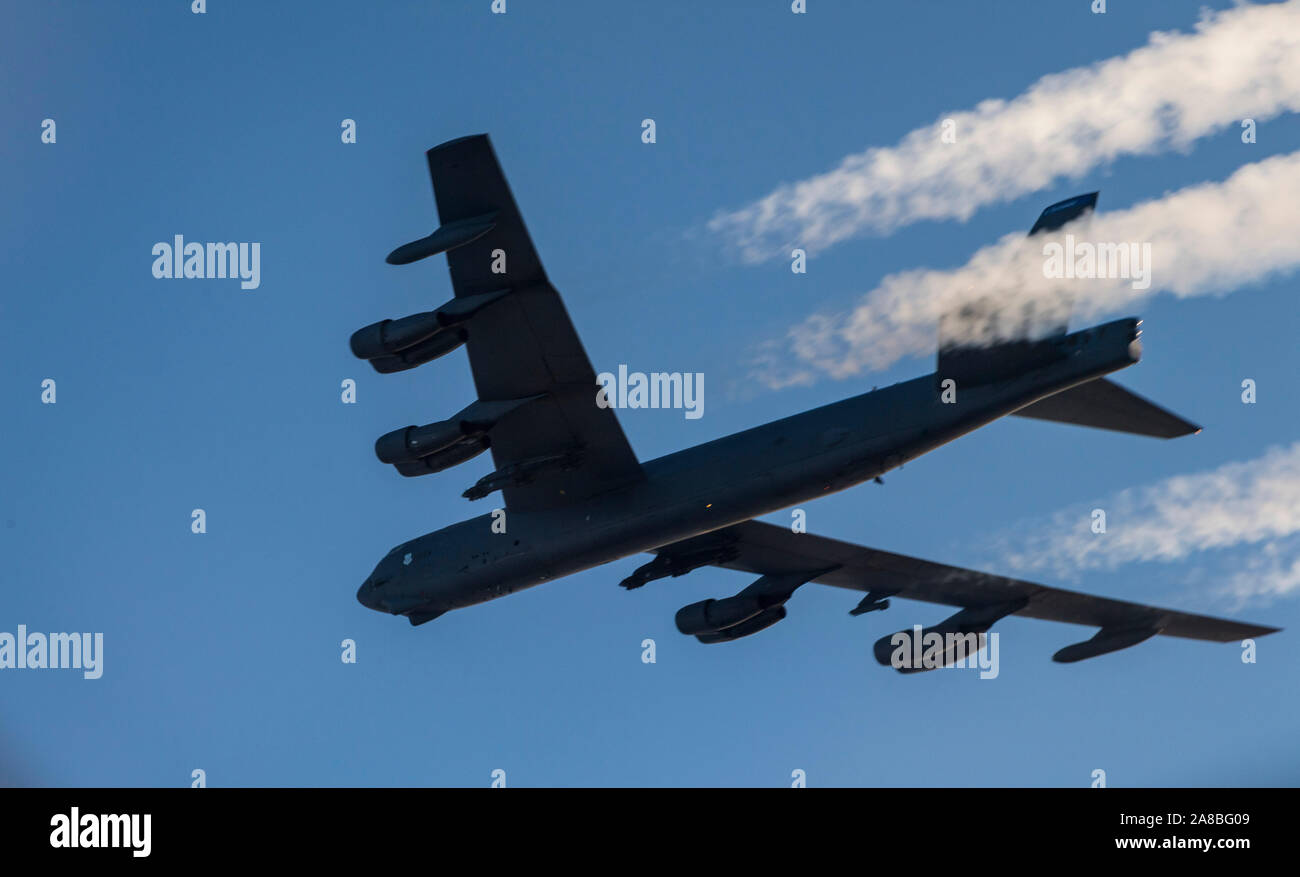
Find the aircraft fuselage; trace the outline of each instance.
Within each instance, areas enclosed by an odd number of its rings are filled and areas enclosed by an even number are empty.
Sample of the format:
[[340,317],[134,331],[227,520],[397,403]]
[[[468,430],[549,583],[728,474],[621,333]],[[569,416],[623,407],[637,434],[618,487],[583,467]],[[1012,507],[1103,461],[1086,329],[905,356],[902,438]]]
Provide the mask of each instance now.
[[1140,356],[1138,320],[1123,319],[1055,339],[1052,361],[1000,381],[952,387],[946,402],[942,374],[934,373],[840,401],[674,453],[643,464],[645,479],[586,501],[542,512],[509,511],[503,525],[490,513],[446,527],[397,546],[382,560],[358,591],[359,602],[378,611],[427,617],[500,597],[562,576],[723,528],[873,479],[948,442],[1045,397],[1133,364]]

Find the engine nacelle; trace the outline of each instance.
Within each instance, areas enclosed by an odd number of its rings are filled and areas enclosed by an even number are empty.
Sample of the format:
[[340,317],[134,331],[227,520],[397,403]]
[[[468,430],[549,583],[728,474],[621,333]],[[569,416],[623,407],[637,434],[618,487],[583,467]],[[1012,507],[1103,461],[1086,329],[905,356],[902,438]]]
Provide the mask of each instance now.
[[413,477],[438,472],[467,461],[487,450],[490,445],[487,435],[481,435],[451,446],[430,455],[408,462],[394,464],[398,472],[404,476]]
[[741,623],[716,632],[696,634],[697,640],[706,644],[728,642],[762,631],[782,620],[788,615],[784,605],[776,605]]
[[[705,600],[682,607],[675,615],[677,629],[684,634],[693,635],[703,643],[725,642],[753,634],[767,628],[786,617],[785,604],[796,589],[835,568],[765,574],[731,598]],[[711,550],[736,551],[735,545],[715,545]]]
[[466,422],[458,420],[449,420],[416,427],[414,425],[382,435],[375,443],[375,454],[381,462],[391,464],[408,463],[441,451],[474,434],[475,430]]
[[917,625],[911,630],[900,631],[881,638],[873,645],[873,653],[879,663],[906,673],[920,672],[945,667],[959,660],[970,662],[985,644],[985,634],[996,621],[1021,609],[1028,603],[1028,598],[1020,598],[1006,603],[966,608],[936,625],[925,629]]
[[738,595],[720,600],[709,599],[688,605],[677,611],[675,618],[676,626],[681,633],[688,635],[696,635],[704,633],[712,633],[738,625],[762,613],[765,609],[757,598]]
[[435,310],[392,320],[383,320],[360,329],[351,335],[350,346],[353,354],[360,359],[373,359],[394,354],[420,343],[440,332],[444,328]]
[[986,643],[985,631],[964,631],[942,625],[929,628],[916,627],[909,631],[901,631],[882,638],[875,643],[873,651],[876,658],[882,665],[891,666],[903,673],[920,672],[950,666],[960,660],[969,665]]
[[518,398],[473,402],[447,420],[420,426],[410,426],[384,434],[375,443],[375,454],[381,462],[394,465],[403,475],[412,476],[437,472],[472,458],[490,446],[489,433],[500,420],[523,406],[544,398],[546,393]]
[[406,349],[393,356],[381,356],[370,360],[372,366],[378,373],[385,374],[403,371],[433,360],[453,351],[465,343],[469,335],[464,329],[440,331],[422,342]]
[[411,368],[446,354],[463,344],[468,336],[462,325],[483,309],[509,294],[509,287],[488,292],[458,296],[435,310],[392,320],[383,320],[360,329],[351,336],[350,346],[355,357],[370,360],[378,373],[391,373]]

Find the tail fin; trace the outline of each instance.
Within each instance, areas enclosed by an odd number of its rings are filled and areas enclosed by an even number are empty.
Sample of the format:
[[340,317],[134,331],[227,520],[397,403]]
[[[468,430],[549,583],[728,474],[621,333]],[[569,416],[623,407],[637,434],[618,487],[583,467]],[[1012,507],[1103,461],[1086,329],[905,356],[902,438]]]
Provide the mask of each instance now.
[[[1036,314],[1031,304],[1010,315],[998,307],[995,299],[987,298],[970,304],[940,320],[937,371],[940,377],[952,377],[966,384],[997,380],[1029,369],[1052,357],[1050,340],[1066,334],[1071,301],[1063,300],[1047,316]],[[1030,237],[1055,231],[1095,209],[1099,192],[1092,192],[1058,202],[1045,208],[1029,231]],[[1015,339],[992,345],[971,344],[970,338],[995,337]],[[1011,326],[1001,325],[1009,319],[1016,323]]]
[[1201,428],[1106,379],[1098,378],[1040,400],[1015,412],[1016,416],[1026,417],[1168,439],[1198,432]]

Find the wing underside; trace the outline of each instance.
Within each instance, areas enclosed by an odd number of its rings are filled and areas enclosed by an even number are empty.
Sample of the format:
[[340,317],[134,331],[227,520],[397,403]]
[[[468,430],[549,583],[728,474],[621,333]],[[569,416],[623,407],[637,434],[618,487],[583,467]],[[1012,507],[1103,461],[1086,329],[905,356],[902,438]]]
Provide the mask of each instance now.
[[751,520],[728,528],[661,547],[654,552],[662,557],[685,557],[715,551],[719,559],[709,565],[770,577],[795,576],[795,581],[807,581],[864,592],[874,600],[894,597],[958,607],[965,612],[982,613],[994,619],[1009,615],[1097,627],[1108,637],[1145,633],[1217,642],[1231,642],[1275,632],[1275,628],[1105,598],[883,551]]
[[490,448],[497,470],[487,487],[501,486],[507,507],[517,510],[543,509],[577,501],[643,477],[640,466],[612,409],[596,406],[597,378],[557,291],[548,281],[487,135],[457,138],[426,152],[442,228],[456,228],[459,223],[489,230],[446,252],[455,298],[506,293],[475,313],[466,326],[468,356],[479,401],[486,402],[533,399],[500,419],[489,433]]

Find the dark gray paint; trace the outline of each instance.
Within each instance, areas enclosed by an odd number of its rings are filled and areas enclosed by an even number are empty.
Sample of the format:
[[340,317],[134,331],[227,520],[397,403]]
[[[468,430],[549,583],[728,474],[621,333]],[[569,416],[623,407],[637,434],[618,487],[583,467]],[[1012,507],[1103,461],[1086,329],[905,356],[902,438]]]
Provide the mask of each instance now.
[[[898,555],[762,524],[751,519],[868,481],[1001,417],[1015,413],[1097,427],[1168,436],[1186,434],[1197,427],[1100,378],[1140,359],[1139,320],[1125,319],[1027,344],[1017,342],[939,358],[939,372],[828,405],[640,464],[610,409],[597,407],[595,376],[558,295],[546,278],[486,136],[454,140],[427,153],[443,226],[491,213],[494,228],[447,253],[456,297],[511,290],[462,323],[480,404],[505,411],[486,431],[498,472],[480,485],[505,485],[505,533],[493,533],[491,512],[392,548],[357,592],[359,602],[375,610],[406,615],[414,624],[637,553],[656,552],[660,559],[645,569],[647,576],[709,564],[765,575],[742,594],[762,612],[735,626],[698,636],[704,642],[719,642],[762,629],[785,616],[784,601],[806,580],[870,592],[864,610],[883,608],[880,597],[895,596],[961,607],[942,630],[982,631],[1006,613],[1102,627],[1092,644],[1057,653],[1070,661],[1138,641],[1152,632],[1221,641],[1269,633],[1268,628],[1106,599]],[[1043,216],[1090,210],[1096,194],[1050,206]],[[941,400],[945,361],[960,375],[953,404]],[[508,254],[506,277],[486,269],[498,251]],[[1054,225],[1040,217],[1035,232]],[[688,616],[709,617],[705,606]]]

